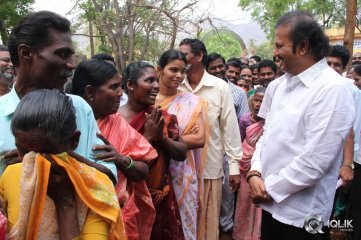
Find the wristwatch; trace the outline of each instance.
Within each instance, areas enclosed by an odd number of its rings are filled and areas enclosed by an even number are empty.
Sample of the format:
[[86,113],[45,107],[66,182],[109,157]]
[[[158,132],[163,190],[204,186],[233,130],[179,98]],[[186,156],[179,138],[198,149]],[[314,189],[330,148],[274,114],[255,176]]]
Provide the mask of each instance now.
[[350,163],[352,164],[343,164],[341,165],[349,168],[353,170],[354,170],[355,166],[354,163]]

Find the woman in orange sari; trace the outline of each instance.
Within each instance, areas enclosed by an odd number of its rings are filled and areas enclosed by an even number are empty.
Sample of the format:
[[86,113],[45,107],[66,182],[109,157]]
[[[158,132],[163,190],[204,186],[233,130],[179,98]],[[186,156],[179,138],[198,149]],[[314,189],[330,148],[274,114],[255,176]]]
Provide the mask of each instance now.
[[[99,149],[107,151],[104,154],[105,161],[114,161],[118,169],[118,182],[115,187],[119,202],[121,206],[127,234],[129,239],[134,240],[145,240],[149,239],[155,217],[155,211],[150,194],[144,180],[148,174],[148,166],[157,156],[156,152],[146,139],[129,125],[117,112],[122,92],[120,75],[112,65],[102,60],[91,60],[80,63],[75,71],[73,79],[73,92],[86,100],[92,108],[100,130],[105,139],[103,139],[108,145],[107,149]],[[111,150],[111,144],[115,148]]]
[[77,147],[79,139],[81,133],[77,130],[75,112],[71,98],[56,90],[43,89],[30,92],[22,98],[13,115],[11,128],[14,136],[19,156],[22,162],[7,167],[0,180],[0,196],[2,200],[3,207],[8,219],[8,238],[17,240],[30,239],[86,239],[90,240],[95,239],[103,240],[118,239],[126,240],[125,230],[119,205],[112,182],[107,176],[94,168],[88,166],[71,157],[69,153]]
[[177,200],[182,222],[185,239],[190,240],[196,240],[198,227],[198,213],[201,207],[200,201],[203,179],[203,167],[205,159],[205,149],[202,149],[206,141],[206,125],[203,120],[203,116],[207,116],[206,109],[206,102],[199,97],[193,94],[179,92],[177,89],[185,77],[187,61],[184,54],[176,50],[168,50],[162,54],[159,60],[157,69],[160,77],[160,91],[157,97],[156,104],[169,113],[177,116],[181,139],[188,146],[187,159],[181,162],[170,160],[170,171],[172,184]]
[[152,145],[158,151],[158,158],[151,164],[150,168],[149,175],[146,181],[152,197],[156,210],[156,219],[153,228],[151,239],[161,240],[176,239],[184,239],[182,227],[177,203],[171,183],[169,170],[170,158],[176,161],[184,161],[186,157],[187,147],[183,142],[179,141],[179,131],[176,117],[158,108],[154,108],[156,97],[159,91],[158,77],[154,67],[144,62],[136,62],[128,65],[123,74],[123,83],[129,98],[127,104],[120,108],[120,113],[130,124],[135,129],[142,134]]
[[252,101],[251,112],[240,118],[240,131],[245,134],[245,138],[242,144],[243,156],[240,162],[240,170],[241,176],[240,187],[238,191],[238,194],[235,213],[235,217],[233,233],[233,239],[240,240],[259,240],[261,236],[261,221],[262,209],[253,205],[249,192],[249,187],[246,178],[247,173],[251,166],[251,160],[255,150],[256,144],[263,133],[264,119],[257,116],[259,110],[263,99],[266,88],[260,86],[255,92]]

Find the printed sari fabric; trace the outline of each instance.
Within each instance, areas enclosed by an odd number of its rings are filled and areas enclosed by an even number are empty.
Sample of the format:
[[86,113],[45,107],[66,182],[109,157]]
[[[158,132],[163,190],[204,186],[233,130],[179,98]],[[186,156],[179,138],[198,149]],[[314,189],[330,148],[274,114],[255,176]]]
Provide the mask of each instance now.
[[[121,212],[117,198],[115,193],[113,184],[106,175],[93,168],[81,163],[64,153],[55,155],[51,154],[47,155],[39,153],[31,152],[24,156],[23,162],[21,164],[20,191],[19,207],[17,221],[10,231],[9,235],[9,239],[58,239],[56,212],[54,204],[51,199],[47,196],[47,190],[50,172],[51,163],[47,158],[52,158],[55,163],[64,169],[73,185],[78,199],[78,213],[80,229],[84,229],[88,230],[85,219],[92,215],[96,214],[111,224],[107,235],[109,240],[127,239]],[[85,237],[83,239],[90,239]]]
[[[187,159],[183,162],[171,160],[170,163],[170,171],[172,184],[177,200],[182,222],[185,239],[190,240],[197,240],[198,222],[202,205],[200,197],[201,195],[203,198],[203,168],[206,156],[205,149],[195,149],[187,152]],[[206,103],[199,97],[193,94],[187,93],[181,93],[167,99],[160,104],[161,108],[168,111],[168,113],[176,115],[178,120],[178,125],[181,136],[187,135],[191,129],[195,127],[197,119],[201,114],[206,115]]]
[[[183,240],[184,238],[181,220],[177,203],[171,183],[169,171],[169,157],[162,148],[162,143],[152,143],[153,147],[157,150],[158,158],[151,163],[148,177],[146,180],[147,185],[152,197],[153,203],[156,210],[156,216],[151,235],[151,239],[158,240]],[[166,111],[162,111],[162,115],[164,119],[164,125],[163,132],[167,137],[176,139],[179,138],[179,132],[176,117],[167,113]],[[146,117],[145,113],[151,114],[152,108],[147,108],[136,115],[129,123],[130,125],[140,133],[143,134]]]
[[[249,188],[248,184],[246,180],[246,175],[250,168],[251,164],[251,159],[255,150],[256,144],[259,139],[263,133],[264,119],[248,126],[246,129],[246,137],[242,144],[243,154],[242,160],[240,162],[240,168],[241,176],[240,189],[238,190],[238,194],[235,215],[233,238],[239,240],[259,240],[261,235],[261,218],[262,212],[261,208],[256,207],[252,202],[249,192]],[[249,118],[252,116],[248,114]]]
[[[127,179],[125,175],[118,169],[118,182],[115,188],[118,199],[122,207],[122,212],[127,234],[129,240],[149,240],[155,217],[155,211],[151,196],[148,189],[145,181],[133,182]],[[98,121],[98,125],[101,132],[116,149],[120,154],[131,157],[134,161],[141,160],[149,164],[158,157],[157,153],[148,141],[143,136],[130,126],[126,120],[121,117],[119,113],[110,115]]]

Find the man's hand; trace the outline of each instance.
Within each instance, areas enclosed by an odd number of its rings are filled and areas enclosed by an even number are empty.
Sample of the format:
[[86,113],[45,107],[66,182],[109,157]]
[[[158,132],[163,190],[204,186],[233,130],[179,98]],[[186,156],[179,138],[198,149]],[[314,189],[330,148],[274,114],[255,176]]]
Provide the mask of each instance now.
[[344,184],[350,184],[354,177],[354,171],[350,168],[346,166],[341,166],[340,171],[340,176]]
[[248,182],[249,184],[251,197],[254,204],[255,203],[256,204],[269,202],[272,201],[272,198],[267,194],[264,182],[261,177],[256,176],[254,176],[250,178]]
[[229,175],[229,183],[230,189],[231,191],[236,192],[238,190],[240,183],[240,175]]

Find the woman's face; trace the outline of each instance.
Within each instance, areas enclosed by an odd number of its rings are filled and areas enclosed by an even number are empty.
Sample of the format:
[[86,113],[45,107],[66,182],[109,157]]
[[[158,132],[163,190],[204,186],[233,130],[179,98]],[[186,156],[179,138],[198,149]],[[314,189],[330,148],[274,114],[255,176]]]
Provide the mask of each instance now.
[[247,80],[241,79],[237,81],[237,85],[242,88],[246,91],[248,91],[249,86],[248,85],[246,81]]
[[186,65],[184,61],[176,59],[169,62],[164,68],[160,70],[160,85],[161,87],[165,87],[171,89],[177,89],[180,85],[184,79],[186,75]]
[[143,74],[138,78],[137,83],[136,85],[131,85],[129,90],[131,94],[129,96],[129,101],[136,101],[146,106],[153,105],[155,104],[156,99],[157,95],[159,92],[159,79],[155,69],[151,68],[152,67],[148,67],[142,70]]
[[256,93],[254,96],[252,101],[253,111],[254,114],[258,114],[260,108],[263,100],[264,94],[265,93]]
[[251,83],[252,79],[252,73],[251,69],[247,68],[243,68],[240,74],[240,75],[242,79],[246,80],[247,84],[249,85]]
[[121,87],[121,78],[118,73],[102,85],[95,90],[95,95],[92,103],[91,104],[96,118],[102,118],[112,114],[116,113],[119,107],[121,97],[123,93]]

